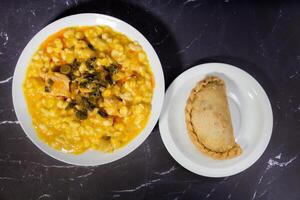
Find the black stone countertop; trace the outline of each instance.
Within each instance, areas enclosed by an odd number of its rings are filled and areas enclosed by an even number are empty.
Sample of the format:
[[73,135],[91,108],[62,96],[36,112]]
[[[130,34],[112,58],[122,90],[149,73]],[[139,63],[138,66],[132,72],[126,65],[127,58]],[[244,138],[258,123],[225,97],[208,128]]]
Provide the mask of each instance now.
[[[188,0],[184,1],[174,0],[119,1],[111,0],[104,1],[54,0],[0,0],[0,199],[41,199],[68,199],[72,200],[83,199],[178,199],[232,199],[236,200],[247,199],[261,199],[284,200],[300,199],[300,24],[300,2],[294,1],[237,1],[231,0],[220,1],[210,0]],[[167,86],[183,71],[197,64],[214,61],[232,64],[248,72],[258,80],[267,92],[272,105],[274,116],[274,125],[273,134],[269,145],[262,157],[251,167],[238,175],[224,178],[208,178],[196,175],[184,169],[170,156],[163,144],[157,126],[145,142],[127,157],[106,165],[95,167],[81,167],[69,165],[55,160],[43,153],[28,139],[18,123],[13,108],[11,93],[13,71],[20,53],[31,38],[41,29],[52,21],[68,15],[86,12],[93,12],[111,15],[126,21],[141,31],[154,47],[160,58],[164,72]]]

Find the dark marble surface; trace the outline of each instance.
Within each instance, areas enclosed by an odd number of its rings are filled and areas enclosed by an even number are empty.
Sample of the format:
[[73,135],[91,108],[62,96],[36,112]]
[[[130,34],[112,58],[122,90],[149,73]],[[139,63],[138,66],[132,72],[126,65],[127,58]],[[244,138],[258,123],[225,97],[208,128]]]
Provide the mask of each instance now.
[[[268,2],[252,1],[179,0],[115,1],[43,0],[0,0],[0,199],[113,199],[236,199],[265,199],[284,200],[300,199],[300,54],[300,1],[272,1]],[[182,168],[167,152],[161,140],[157,125],[146,141],[136,150],[125,158],[104,166],[92,167],[80,167],[68,165],[55,160],[43,153],[32,144],[18,124],[13,108],[11,94],[12,76],[15,65],[22,50],[30,39],[41,29],[49,23],[64,16],[85,12],[95,12],[115,16],[131,24],[144,34],[157,51],[162,63],[167,86],[182,72],[193,65],[210,61],[226,62],[240,67],[256,78],[265,89],[270,99],[274,114],[274,130],[269,146],[263,155],[252,167],[237,175],[224,178],[215,179],[198,176]]]

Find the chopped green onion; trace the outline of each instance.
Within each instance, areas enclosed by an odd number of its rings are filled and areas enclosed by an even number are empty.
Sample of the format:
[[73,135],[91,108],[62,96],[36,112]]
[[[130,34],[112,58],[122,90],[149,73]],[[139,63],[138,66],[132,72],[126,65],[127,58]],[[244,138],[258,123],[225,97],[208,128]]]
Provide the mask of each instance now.
[[92,44],[90,43],[88,43],[88,47],[92,50],[95,51],[96,50]]
[[95,60],[92,58],[91,58],[87,60],[86,63],[87,68],[91,70],[92,69],[94,68],[95,64]]
[[54,82],[52,79],[48,79],[47,81],[49,86],[52,86]]
[[74,108],[76,104],[75,101],[71,101],[65,109],[66,110],[68,110]]
[[49,93],[50,91],[51,93],[51,90],[49,86],[45,86],[45,92]]
[[61,73],[66,75],[70,73],[71,71],[72,70],[70,65],[64,65],[60,67],[60,71]]
[[88,115],[86,110],[77,110],[76,113],[76,117],[81,120],[83,120],[87,119]]
[[104,118],[107,118],[108,116],[107,112],[104,110],[106,109],[100,108],[98,112],[99,115]]
[[106,66],[103,68],[111,74],[116,74],[117,73],[119,69],[119,65],[115,64],[111,64],[108,66]]
[[79,67],[81,63],[78,61],[76,60],[78,59],[75,59],[72,64],[72,66],[73,70],[77,70]]
[[83,88],[87,88],[88,82],[86,81],[81,82],[79,83],[79,87]]
[[115,83],[114,82],[110,74],[109,74],[105,76],[105,80],[111,85]]

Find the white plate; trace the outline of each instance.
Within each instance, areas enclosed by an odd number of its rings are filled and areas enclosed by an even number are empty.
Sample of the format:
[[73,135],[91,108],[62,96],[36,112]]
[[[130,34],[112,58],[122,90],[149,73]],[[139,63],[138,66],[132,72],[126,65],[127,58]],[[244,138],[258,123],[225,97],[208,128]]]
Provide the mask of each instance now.
[[[158,57],[152,46],[142,34],[130,25],[116,18],[99,14],[78,14],[60,19],[50,24],[37,33],[29,42],[23,51],[17,63],[14,74],[12,91],[14,108],[19,121],[24,131],[34,144],[44,152],[52,157],[64,162],[77,165],[89,166],[90,165],[99,165],[111,162],[121,158],[127,155],[138,147],[147,137],[151,132],[157,121],[162,107],[164,96],[164,78],[162,68]],[[152,102],[152,107],[151,116],[147,125],[143,131],[126,146],[112,153],[103,153],[96,151],[89,151],[83,154],[77,155],[67,154],[53,149],[39,139],[32,125],[32,121],[29,113],[26,104],[22,88],[22,84],[24,80],[27,67],[32,56],[38,48],[41,43],[49,36],[66,27],[73,26],[90,26],[92,25],[107,25],[111,27],[115,30],[124,34],[132,40],[138,41],[138,43],[142,46],[148,57],[155,79],[155,87]]]
[[[236,174],[251,166],[262,154],[268,145],[271,135],[273,124],[273,118],[271,106],[268,98],[264,90],[256,80],[243,70],[227,64],[217,63],[209,63],[196,66],[182,73],[170,86],[167,91],[163,109],[160,119],[159,126],[162,139],[168,151],[177,162],[187,169],[197,174],[209,177],[223,177]],[[221,161],[212,159],[202,154],[192,143],[188,135],[185,122],[184,108],[190,92],[197,82],[209,75],[216,75],[225,81],[236,141],[241,145],[243,152],[240,156],[233,159],[225,160]]]

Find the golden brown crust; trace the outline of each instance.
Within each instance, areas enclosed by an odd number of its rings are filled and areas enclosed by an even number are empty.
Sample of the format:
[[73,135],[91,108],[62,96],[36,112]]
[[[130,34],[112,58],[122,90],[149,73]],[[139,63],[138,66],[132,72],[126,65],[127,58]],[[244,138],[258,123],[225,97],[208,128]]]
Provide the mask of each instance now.
[[217,77],[213,76],[209,76],[203,80],[197,83],[197,84],[193,89],[187,101],[185,109],[185,114],[187,129],[190,137],[193,143],[200,151],[209,156],[215,159],[227,159],[235,157],[241,154],[242,150],[238,144],[234,143],[233,147],[226,151],[222,152],[217,152],[205,146],[200,140],[195,131],[193,126],[191,113],[192,113],[194,99],[196,98],[197,93],[198,93],[209,84],[221,85],[225,85],[224,84],[223,80],[222,80]]

